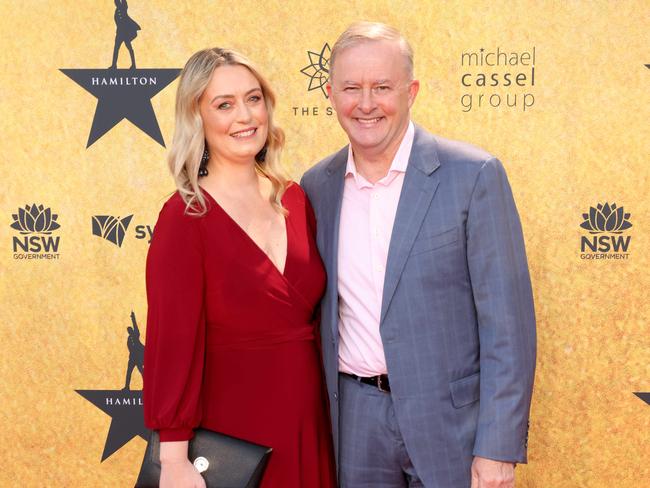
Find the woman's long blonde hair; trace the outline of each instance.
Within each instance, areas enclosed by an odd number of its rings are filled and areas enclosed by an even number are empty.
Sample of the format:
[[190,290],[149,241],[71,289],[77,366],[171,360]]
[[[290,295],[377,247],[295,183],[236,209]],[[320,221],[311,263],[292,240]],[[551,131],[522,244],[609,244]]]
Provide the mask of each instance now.
[[270,180],[273,188],[270,199],[271,203],[278,212],[286,215],[286,210],[282,207],[281,198],[288,185],[288,179],[284,176],[280,163],[280,156],[285,140],[284,131],[273,123],[273,112],[275,105],[275,95],[268,82],[245,56],[230,49],[212,48],[199,51],[191,56],[182,71],[176,97],[175,120],[175,130],[168,158],[168,164],[179,192],[186,204],[186,212],[195,215],[203,215],[207,210],[206,200],[198,185],[198,174],[202,156],[205,148],[205,138],[203,125],[199,110],[199,99],[205,90],[215,69],[225,65],[240,65],[245,67],[253,74],[260,84],[268,114],[268,131],[264,160],[260,162],[256,159],[256,169]]

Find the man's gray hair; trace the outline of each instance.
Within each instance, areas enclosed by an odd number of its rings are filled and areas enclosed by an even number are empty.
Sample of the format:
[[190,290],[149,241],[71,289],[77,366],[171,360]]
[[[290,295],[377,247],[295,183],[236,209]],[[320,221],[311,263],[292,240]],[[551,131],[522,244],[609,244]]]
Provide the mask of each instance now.
[[341,52],[350,47],[370,41],[381,41],[383,40],[397,42],[406,63],[406,68],[410,79],[413,79],[414,75],[413,51],[410,45],[404,36],[395,28],[382,23],[374,22],[360,21],[352,24],[341,34],[333,46],[330,58],[329,69],[330,81],[332,77],[336,58]]

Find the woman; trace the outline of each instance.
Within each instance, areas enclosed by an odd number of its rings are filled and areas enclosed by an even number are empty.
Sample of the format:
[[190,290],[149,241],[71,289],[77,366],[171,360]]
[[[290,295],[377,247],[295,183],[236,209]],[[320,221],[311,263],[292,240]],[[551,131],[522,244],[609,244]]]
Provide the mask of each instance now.
[[144,376],[145,424],[161,434],[161,486],[204,486],[201,476],[187,458],[187,443],[198,426],[274,448],[262,482],[262,488],[335,487],[331,438],[323,387],[314,311],[324,290],[325,274],[314,240],[314,214],[301,188],[281,176],[278,157],[284,141],[283,131],[273,124],[274,94],[261,74],[241,54],[225,49],[206,49],[193,55],[182,72],[176,100],[176,130],[168,162],[179,190],[162,206],[147,259],[147,283],[148,313]]
[[136,69],[135,57],[131,42],[137,37],[137,31],[141,29],[139,25],[127,14],[128,8],[127,0],[114,0],[116,8],[114,14],[114,19],[116,26],[116,32],[112,62],[110,69],[116,69],[119,50],[123,42],[125,44],[130,55],[131,61],[130,69]]

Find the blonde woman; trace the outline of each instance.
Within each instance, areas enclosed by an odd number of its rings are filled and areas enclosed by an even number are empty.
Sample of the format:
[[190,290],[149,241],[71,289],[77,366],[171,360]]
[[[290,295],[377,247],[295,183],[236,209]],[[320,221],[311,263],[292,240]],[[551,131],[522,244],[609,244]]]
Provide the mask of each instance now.
[[262,482],[262,488],[334,487],[335,481],[331,439],[318,345],[315,311],[325,287],[325,272],[314,240],[315,222],[312,209],[301,188],[283,177],[278,162],[284,139],[282,130],[273,124],[274,95],[268,83],[244,56],[233,51],[215,48],[198,52],[189,59],[181,75],[176,104],[176,129],[168,163],[179,190],[162,207],[147,258],[147,286],[148,310],[144,376],[144,406],[146,427],[160,431],[161,486],[203,487],[203,479],[187,458],[187,445],[198,426],[274,448]]

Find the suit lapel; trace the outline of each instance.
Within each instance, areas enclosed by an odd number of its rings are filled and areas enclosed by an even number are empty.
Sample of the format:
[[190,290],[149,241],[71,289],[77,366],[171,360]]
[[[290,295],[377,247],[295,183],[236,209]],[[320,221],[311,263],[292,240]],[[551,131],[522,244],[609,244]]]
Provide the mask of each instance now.
[[328,289],[328,294],[331,298],[328,305],[331,319],[331,326],[334,339],[338,341],[338,252],[340,217],[345,170],[348,156],[348,145],[336,154],[326,169],[323,192],[326,196],[324,202],[325,222],[323,249],[325,250],[324,261],[326,266],[328,277],[327,285]]
[[440,165],[437,153],[435,139],[417,125],[414,140],[401,192],[390,241],[385,275],[380,324],[383,322],[401,275],[410,251],[439,183],[439,177],[435,171]]

